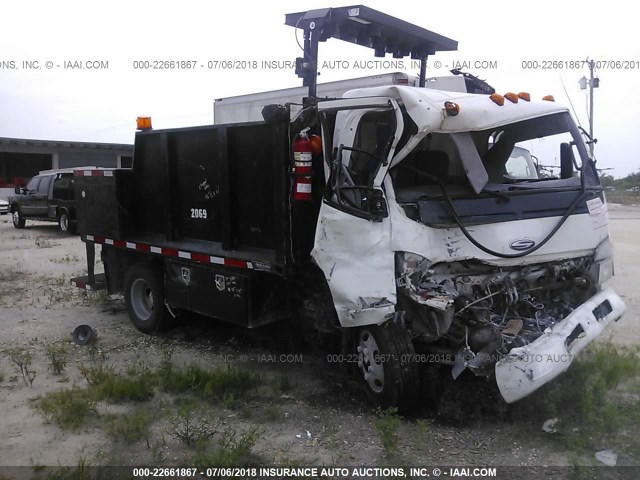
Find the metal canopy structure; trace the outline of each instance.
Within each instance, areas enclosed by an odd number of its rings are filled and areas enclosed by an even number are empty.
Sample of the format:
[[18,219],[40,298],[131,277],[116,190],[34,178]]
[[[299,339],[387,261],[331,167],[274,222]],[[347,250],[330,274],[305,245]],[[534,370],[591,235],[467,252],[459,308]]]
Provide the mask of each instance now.
[[304,30],[304,58],[296,58],[296,74],[303,79],[303,85],[309,87],[309,97],[316,97],[318,54],[318,43],[334,38],[374,49],[376,57],[384,57],[388,52],[395,58],[409,57],[421,60],[420,77],[420,86],[424,86],[427,57],[439,51],[457,51],[457,41],[448,38],[386,14],[362,5],[311,10],[304,12],[286,14],[285,24]]

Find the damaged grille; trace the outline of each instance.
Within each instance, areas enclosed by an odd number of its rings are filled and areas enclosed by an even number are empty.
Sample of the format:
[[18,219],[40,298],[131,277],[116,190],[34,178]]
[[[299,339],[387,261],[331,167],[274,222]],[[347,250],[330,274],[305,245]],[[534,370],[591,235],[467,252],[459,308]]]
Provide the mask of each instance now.
[[[430,266],[428,260],[413,254],[399,253],[397,263],[399,308],[405,311],[407,328],[413,333],[415,343],[425,351],[439,353],[453,368],[454,378],[467,368],[480,375],[491,374],[491,367],[512,349],[526,345],[536,340],[546,330],[565,318],[576,308],[596,292],[595,280],[589,272],[592,262],[589,257],[541,264],[500,268],[475,261],[444,263]],[[601,317],[607,314],[606,306],[601,305],[593,315]],[[581,332],[575,332],[575,339]]]

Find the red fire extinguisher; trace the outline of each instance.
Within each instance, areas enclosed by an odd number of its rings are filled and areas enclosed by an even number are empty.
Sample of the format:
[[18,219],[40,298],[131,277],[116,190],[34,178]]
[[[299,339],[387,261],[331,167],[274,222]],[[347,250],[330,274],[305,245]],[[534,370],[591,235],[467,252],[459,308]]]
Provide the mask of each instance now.
[[294,200],[308,201],[312,201],[312,158],[313,156],[312,143],[308,135],[309,128],[304,128],[297,136],[293,143],[294,161]]

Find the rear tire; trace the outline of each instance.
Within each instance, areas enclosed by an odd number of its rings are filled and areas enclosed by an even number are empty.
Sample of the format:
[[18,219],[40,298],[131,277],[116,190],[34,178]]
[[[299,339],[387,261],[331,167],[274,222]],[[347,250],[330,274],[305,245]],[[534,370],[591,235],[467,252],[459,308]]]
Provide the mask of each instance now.
[[367,394],[374,404],[384,408],[393,407],[403,410],[410,408],[416,402],[420,389],[420,379],[418,367],[415,361],[415,352],[408,332],[390,321],[381,326],[366,326],[357,330],[356,347],[359,357],[358,368],[358,374],[362,376]]
[[150,334],[161,330],[166,326],[168,313],[165,306],[164,283],[161,270],[148,263],[138,263],[130,268],[125,276],[124,287],[125,302],[130,319],[136,328],[142,332]]
[[20,229],[24,228],[25,226],[26,221],[21,212],[19,208],[16,208],[13,213],[12,215],[13,223],[14,227]]
[[59,215],[58,222],[60,230],[64,233],[71,233],[71,227],[70,218],[68,213],[66,210],[62,210]]

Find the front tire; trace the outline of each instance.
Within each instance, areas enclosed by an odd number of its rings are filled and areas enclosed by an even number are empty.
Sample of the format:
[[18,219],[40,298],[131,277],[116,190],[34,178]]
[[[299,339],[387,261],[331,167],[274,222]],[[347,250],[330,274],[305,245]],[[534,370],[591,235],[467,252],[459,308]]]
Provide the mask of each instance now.
[[415,352],[408,332],[390,321],[381,326],[364,326],[357,331],[356,348],[359,356],[358,373],[362,376],[368,396],[374,404],[384,408],[393,407],[403,410],[411,407],[416,400],[420,389],[420,380],[418,368],[415,359]]
[[166,327],[168,313],[165,306],[164,283],[161,269],[146,263],[139,263],[130,268],[125,277],[124,286],[125,303],[131,320],[135,327],[143,333],[154,333]]
[[24,228],[25,226],[26,221],[21,212],[19,208],[16,208],[13,212],[12,216],[13,222],[14,227],[20,229]]

